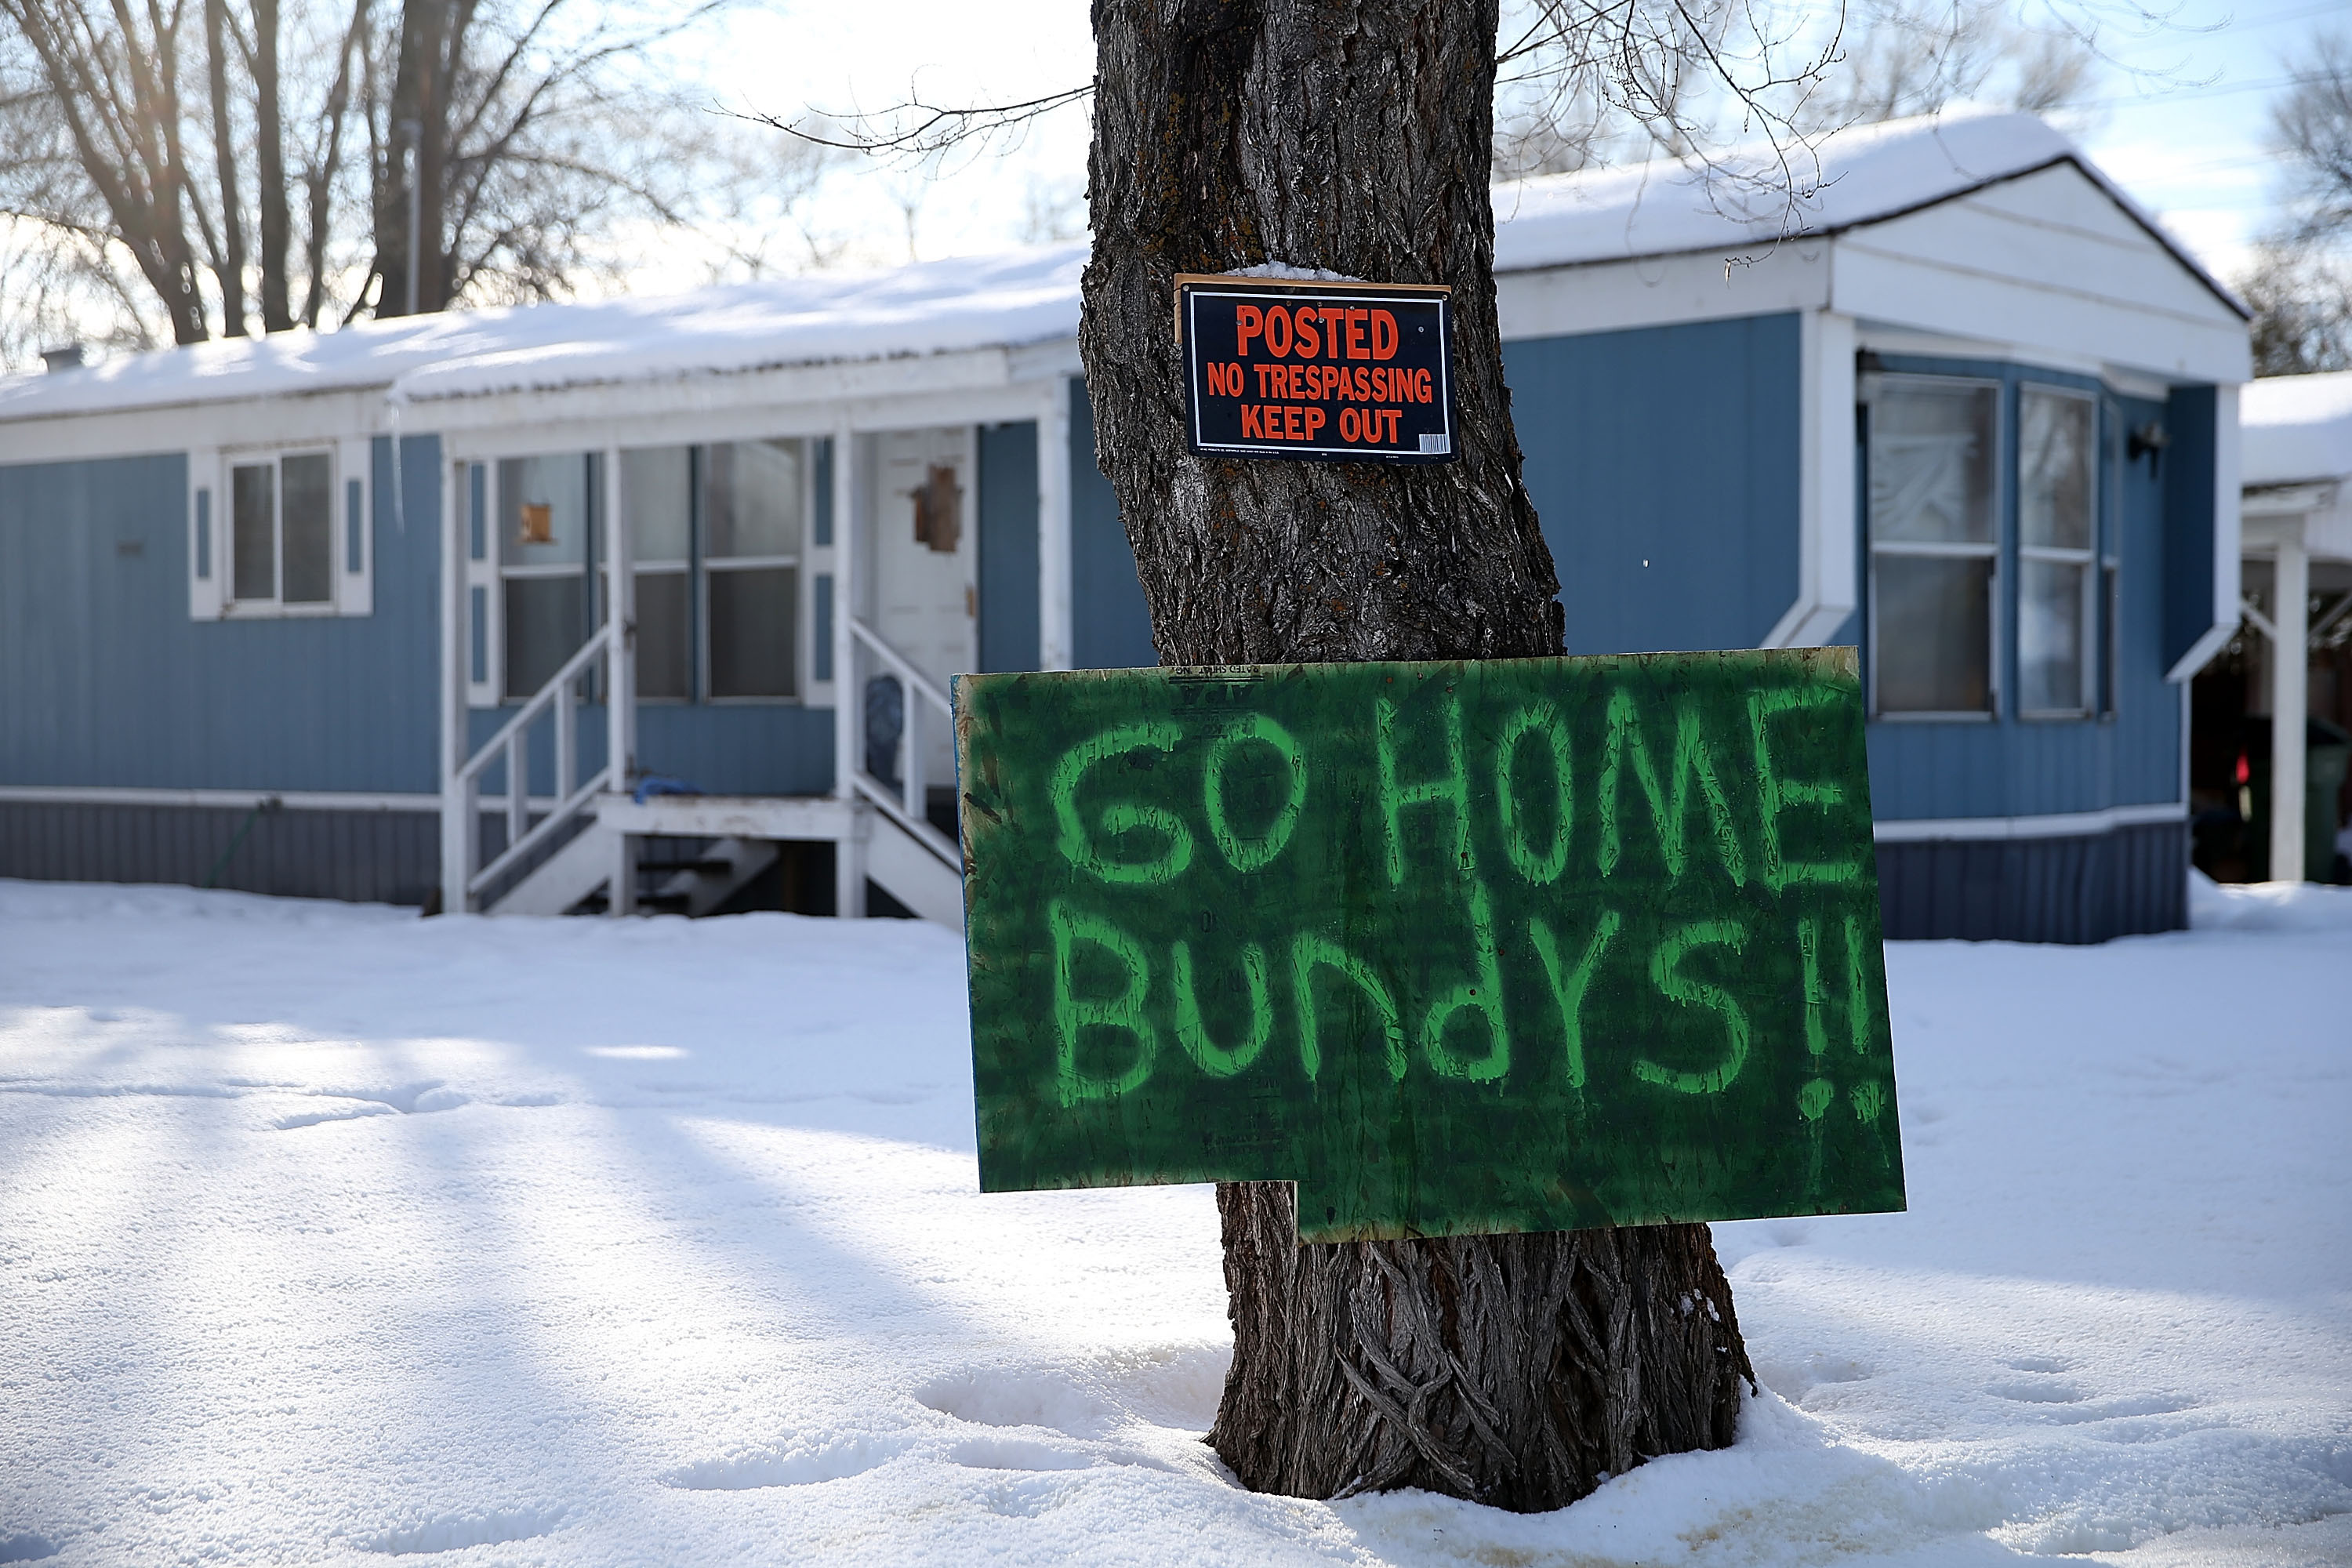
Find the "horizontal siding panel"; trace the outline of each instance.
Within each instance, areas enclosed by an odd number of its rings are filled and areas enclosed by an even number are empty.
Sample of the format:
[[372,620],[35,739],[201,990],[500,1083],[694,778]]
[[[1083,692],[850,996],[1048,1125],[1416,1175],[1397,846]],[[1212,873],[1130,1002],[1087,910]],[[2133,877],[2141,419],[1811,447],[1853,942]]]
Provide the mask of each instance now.
[[418,812],[275,810],[0,801],[0,878],[99,882],[201,885],[278,896],[421,905],[438,883],[438,821],[434,814]]
[[2011,941],[2080,944],[2104,942],[2118,936],[2186,928],[2189,837],[2185,823],[2159,823],[2122,827],[2105,834],[2037,839],[1883,843],[1877,850],[1883,924],[1888,940]]

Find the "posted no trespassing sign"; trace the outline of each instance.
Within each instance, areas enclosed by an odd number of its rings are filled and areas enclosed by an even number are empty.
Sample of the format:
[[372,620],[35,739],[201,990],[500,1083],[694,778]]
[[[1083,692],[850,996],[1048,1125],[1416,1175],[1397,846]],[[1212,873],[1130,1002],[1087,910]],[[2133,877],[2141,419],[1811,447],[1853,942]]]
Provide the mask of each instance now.
[[1178,276],[1178,328],[1183,345],[1189,443],[1193,453],[1211,456],[1443,463],[1457,456],[1452,395],[1450,290],[1444,286],[1345,283],[1185,274]]

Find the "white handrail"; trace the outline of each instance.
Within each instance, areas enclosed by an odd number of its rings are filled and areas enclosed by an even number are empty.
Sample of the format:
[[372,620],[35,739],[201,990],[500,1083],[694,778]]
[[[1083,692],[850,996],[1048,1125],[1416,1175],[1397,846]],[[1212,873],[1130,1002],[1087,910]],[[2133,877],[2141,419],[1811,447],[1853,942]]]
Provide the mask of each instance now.
[[474,894],[494,880],[505,868],[553,833],[601,789],[612,776],[610,767],[599,770],[533,827],[510,840],[506,849],[472,877],[467,891]]
[[853,635],[894,668],[894,672],[945,712],[951,714],[952,705],[947,695],[905,657],[862,622],[853,617],[849,626]]
[[476,778],[513,735],[533,721],[554,701],[559,688],[577,679],[588,665],[604,654],[611,639],[602,628],[570,657],[557,673],[529,700],[526,704],[458,769],[459,779]]
[[[504,763],[507,783],[503,809],[508,842],[499,854],[466,878],[466,891],[468,900],[572,819],[601,789],[625,784],[626,762],[611,758],[586,781],[577,783],[577,681],[601,659],[608,659],[616,641],[609,625],[586,640],[520,709],[460,766],[457,775],[465,800],[467,861],[473,860],[480,777],[495,761]],[[536,826],[530,822],[533,800],[528,788],[529,726],[552,710],[555,793],[551,807]],[[610,677],[608,662],[607,701],[621,700]]]
[[[957,842],[929,823],[925,813],[926,791],[922,771],[923,754],[918,730],[919,703],[911,700],[906,703],[898,747],[901,784],[896,792],[872,773],[862,754],[848,760],[851,786],[950,868],[961,872],[962,856]],[[847,624],[856,644],[863,645],[898,680],[910,698],[930,705],[951,725],[952,703],[944,691],[901,653],[862,621],[852,616]],[[862,701],[861,686],[840,699],[845,701]],[[860,710],[855,733],[863,741],[863,714]]]

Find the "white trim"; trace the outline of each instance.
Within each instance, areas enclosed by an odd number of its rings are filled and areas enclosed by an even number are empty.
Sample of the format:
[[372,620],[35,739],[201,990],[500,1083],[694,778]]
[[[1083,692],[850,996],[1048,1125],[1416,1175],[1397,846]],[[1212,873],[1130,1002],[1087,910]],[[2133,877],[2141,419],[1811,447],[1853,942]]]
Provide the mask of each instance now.
[[1800,557],[1798,596],[1759,645],[1769,648],[1817,646],[1834,635],[1855,612],[1857,594],[1855,464],[1855,322],[1848,317],[1826,311],[1807,311],[1801,317]]
[[[374,555],[374,505],[372,438],[363,435],[337,441],[332,515],[332,599],[339,616],[368,616],[373,615],[373,565]],[[357,547],[355,560],[352,546],[352,492],[357,487]]]
[[1811,237],[1774,246],[1751,265],[1731,266],[1718,251],[1496,272],[1495,280],[1501,334],[1506,342],[1656,326],[1824,310],[1830,302],[1830,243]]
[[695,376],[656,384],[627,384],[416,400],[407,405],[414,416],[443,436],[446,457],[499,457],[611,446],[658,446],[827,435],[845,414],[853,429],[865,431],[1004,421],[1029,417],[1035,405],[1037,384],[1011,378],[1004,350],[984,350],[883,362],[729,375]]
[[2226,645],[2240,625],[2242,590],[2242,498],[2239,385],[2223,384],[2216,386],[2213,540],[2214,597],[2210,626],[2165,675],[2168,681],[2187,682]]
[[851,831],[835,843],[835,916],[859,919],[866,914],[867,814],[856,794],[854,778],[863,761],[856,753],[861,743],[863,692],[856,679],[856,655],[854,633],[865,531],[859,510],[868,487],[863,480],[862,465],[868,459],[846,409],[840,410],[833,431],[834,559],[833,652],[835,768],[835,796],[851,809]]
[[[446,913],[467,910],[467,883],[478,826],[470,808],[473,787],[460,771],[467,756],[470,691],[467,563],[463,559],[467,521],[459,514],[466,487],[458,478],[466,469],[439,454],[436,466],[442,503],[439,513],[442,538],[437,554],[440,584],[439,666],[435,689],[441,787],[439,847],[442,908]],[[394,437],[394,472],[401,458],[400,439]]]
[[[504,689],[503,650],[503,596],[500,574],[499,461],[489,458],[450,458],[445,446],[444,467],[451,478],[455,527],[452,558],[457,563],[463,581],[457,618],[462,633],[460,658],[467,707],[478,709],[500,707]],[[474,472],[478,469],[482,489],[482,554],[478,560],[472,554]],[[472,644],[477,629],[473,598],[480,594],[479,634],[483,644],[482,676],[478,680],[473,675]],[[470,749],[462,737],[458,750],[461,760]]]
[[1038,614],[1039,668],[1045,671],[1068,670],[1074,664],[1073,571],[1070,378],[1058,375],[1050,384],[1037,416],[1039,577]]
[[2187,820],[2188,810],[2183,802],[2112,807],[2090,812],[2018,816],[1880,820],[1874,824],[1874,838],[1880,843],[2027,839],[2093,836],[2128,826]]
[[2148,374],[2183,382],[2234,383],[2251,374],[2245,322],[2234,315],[2206,320],[2147,302],[2113,298],[2087,286],[2034,281],[1945,258],[1908,255],[1871,242],[1857,234],[1839,240],[1832,307],[1859,317],[1957,337],[2025,339],[2043,356],[2067,353],[2090,363],[2125,365]]
[[152,788],[93,786],[0,785],[0,803],[70,804],[223,808],[250,808],[268,802],[291,810],[390,811],[434,813],[441,809],[442,796],[430,794]]

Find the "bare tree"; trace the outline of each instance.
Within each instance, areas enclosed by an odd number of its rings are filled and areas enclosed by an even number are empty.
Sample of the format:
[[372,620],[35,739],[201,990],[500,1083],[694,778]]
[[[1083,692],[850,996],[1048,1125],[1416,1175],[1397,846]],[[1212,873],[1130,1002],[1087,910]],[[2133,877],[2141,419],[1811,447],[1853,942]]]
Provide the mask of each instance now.
[[2034,112],[2050,112],[2080,100],[2093,79],[2100,59],[2090,16],[2054,13],[2030,26],[2009,0],[1858,0],[1850,7],[1839,58],[1797,118],[1816,130],[1935,113],[1961,99]]
[[2285,195],[2290,213],[2289,236],[2305,241],[2336,241],[2352,235],[2352,33],[2322,31],[2296,57],[2294,83],[2273,108],[2273,141],[2287,161]]
[[[183,141],[182,58],[186,15],[182,0],[136,9],[83,0],[0,0],[14,51],[5,64],[5,143],[14,150],[5,169],[44,195],[69,199],[47,211],[11,210],[79,236],[105,232],[119,244],[166,315],[174,341],[189,343],[209,336],[209,316],[200,286],[200,253],[190,238],[192,227],[208,227],[194,197]],[[58,176],[77,167],[87,184],[80,189]]]
[[2239,290],[2254,311],[2251,326],[2253,369],[2258,377],[2352,369],[2352,268],[2312,245],[2276,240],[2258,247],[2253,265],[2237,279]]
[[2281,159],[2281,216],[2261,244],[2238,285],[2255,311],[2252,333],[2256,374],[2271,375],[2352,368],[2352,34],[2323,29],[2296,53],[2291,84],[2272,107],[2272,142]]
[[804,198],[811,155],[747,148],[743,128],[709,111],[675,46],[726,0],[658,0],[584,9],[556,0],[0,0],[0,271],[41,282],[36,294],[0,300],[0,361],[20,362],[36,337],[72,321],[116,342],[196,342],[214,334],[323,324],[408,310],[412,221],[419,248],[415,308],[556,297],[628,266],[631,235],[693,229],[740,271],[774,264],[751,226],[774,221],[779,201]]

